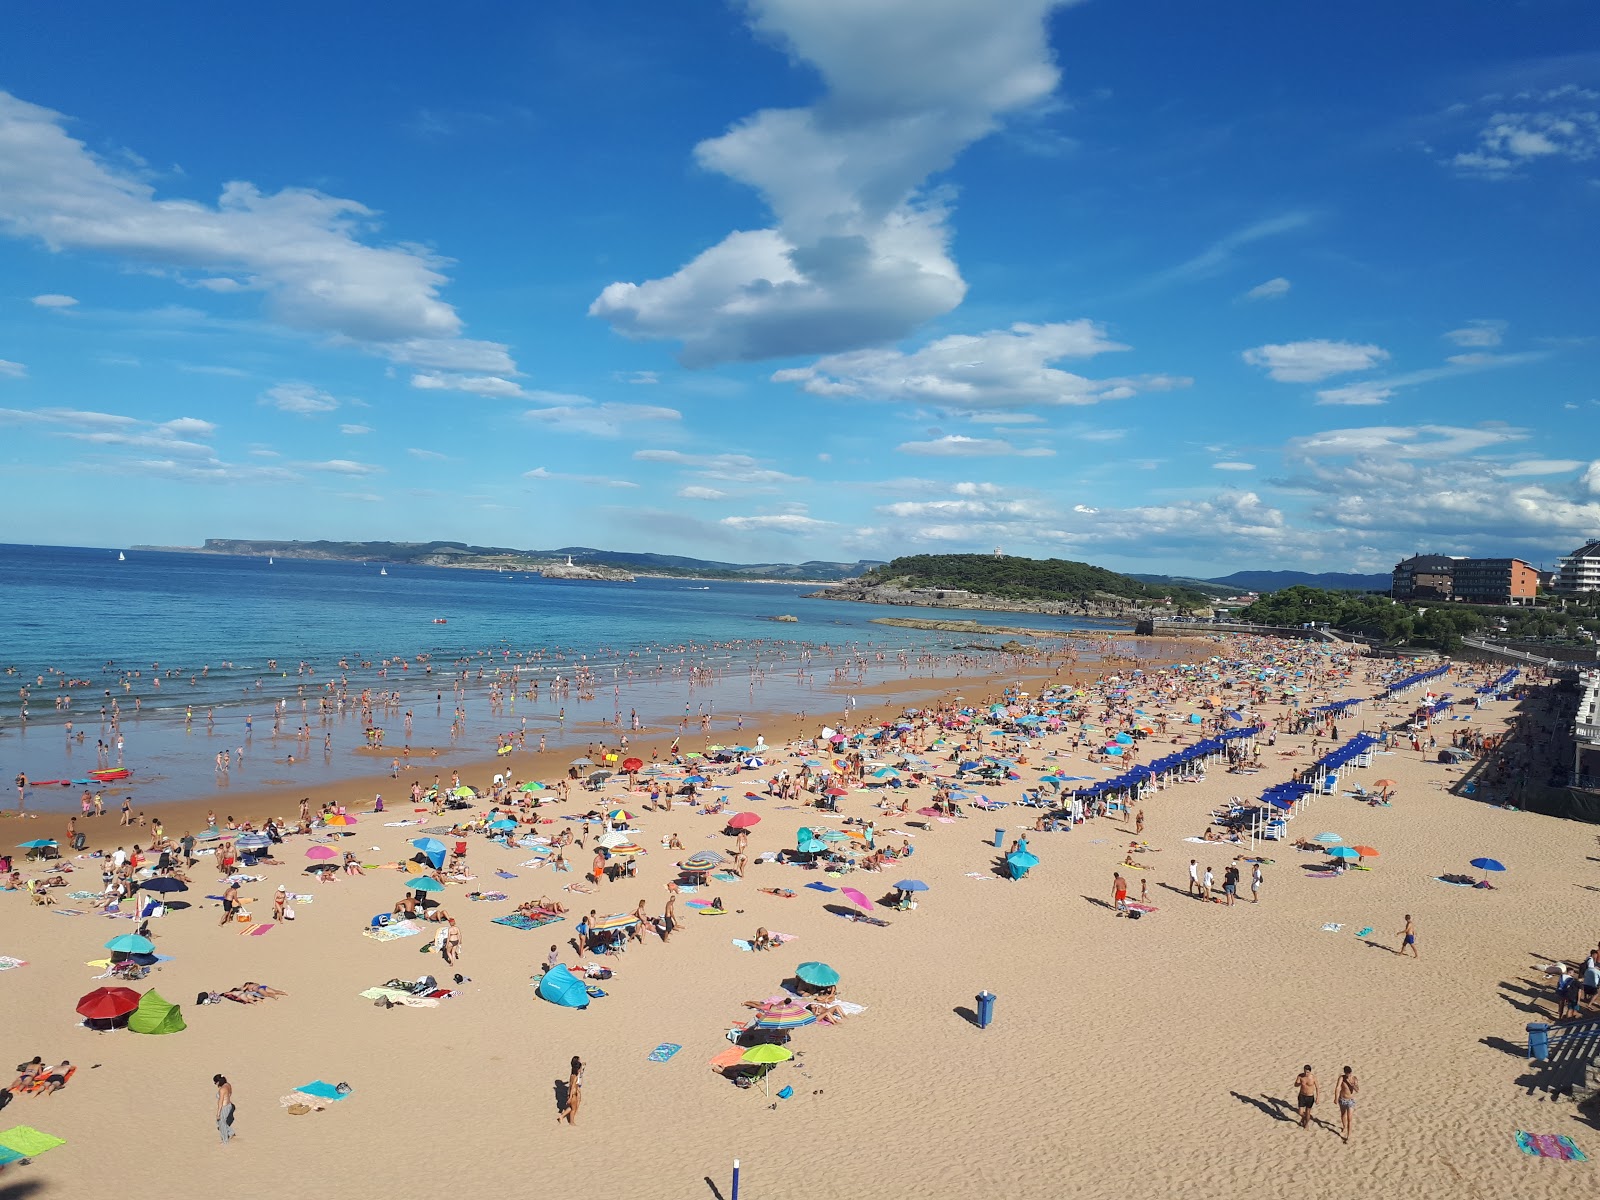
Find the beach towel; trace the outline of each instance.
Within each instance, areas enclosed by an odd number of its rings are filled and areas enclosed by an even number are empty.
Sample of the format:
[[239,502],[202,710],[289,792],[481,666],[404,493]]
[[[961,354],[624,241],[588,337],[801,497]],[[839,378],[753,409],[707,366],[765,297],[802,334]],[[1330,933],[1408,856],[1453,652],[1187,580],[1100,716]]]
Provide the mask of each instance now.
[[76,916],[85,915],[84,910],[56,907],[51,910],[57,915],[66,916]]
[[11,956],[0,956],[0,971],[8,970],[27,965],[26,960],[22,960]]
[[1370,936],[1373,932],[1373,927],[1368,926],[1358,931],[1355,935],[1357,937],[1362,938]]
[[732,943],[735,947],[744,952],[753,952],[753,946],[751,942],[741,939],[732,939]]
[[514,879],[518,877],[515,873],[497,869],[495,873],[497,877],[505,879]]
[[0,1146],[22,1157],[34,1157],[56,1147],[67,1144],[64,1139],[44,1133],[26,1125],[19,1125],[0,1133]]
[[833,892],[837,890],[836,888],[819,882],[814,882],[804,885],[807,889],[816,890],[822,892]]
[[438,999],[418,996],[413,993],[385,987],[373,987],[358,994],[361,998],[371,1000],[388,999],[392,1005],[412,1007],[438,1007]]
[[1436,881],[1453,886],[1466,887],[1471,887],[1476,886],[1470,881],[1462,879],[1440,877],[1433,877]]
[[712,877],[723,882],[740,882],[740,877],[730,872],[715,872]]
[[482,892],[469,896],[469,900],[480,901],[503,901],[508,899],[508,894],[498,891],[491,891],[489,892]]
[[321,1080],[318,1080],[294,1089],[302,1094],[316,1097],[323,1100],[332,1101],[340,1101],[346,1098],[347,1093],[341,1093],[336,1086]]
[[592,893],[593,887],[587,884],[575,882],[564,886],[565,891],[585,894]]
[[1321,931],[1339,933],[1345,926],[1341,923],[1333,923],[1329,922],[1321,926]]
[[798,935],[786,933],[770,932],[769,938],[780,945],[797,939]]
[[691,900],[686,902],[686,907],[697,909],[707,909],[713,907],[710,901]]
[[96,899],[102,894],[98,892],[83,890],[70,892],[67,898],[75,900],[91,900]]
[[667,1062],[683,1048],[680,1044],[668,1043],[661,1043],[647,1057],[647,1061],[654,1062]]
[[532,917],[523,913],[513,913],[500,918],[493,919],[491,923],[526,931],[536,929],[543,926],[564,921],[565,917],[558,915],[550,915],[539,917]]
[[[1519,1130],[1515,1134],[1517,1146],[1525,1155],[1579,1162],[1587,1162],[1587,1156],[1577,1148],[1570,1137],[1564,1135],[1534,1134]],[[0,1134],[0,1144],[5,1144],[5,1136]]]
[[1153,913],[1158,911],[1157,906],[1141,902],[1127,901],[1124,906],[1129,910],[1144,913]]
[[362,931],[364,936],[376,941],[385,942],[416,935],[422,933],[422,924],[412,919],[388,924],[377,928],[369,928]]
[[253,924],[241,929],[239,932],[241,936],[261,936],[267,933],[275,927],[273,923],[266,923],[264,924]]

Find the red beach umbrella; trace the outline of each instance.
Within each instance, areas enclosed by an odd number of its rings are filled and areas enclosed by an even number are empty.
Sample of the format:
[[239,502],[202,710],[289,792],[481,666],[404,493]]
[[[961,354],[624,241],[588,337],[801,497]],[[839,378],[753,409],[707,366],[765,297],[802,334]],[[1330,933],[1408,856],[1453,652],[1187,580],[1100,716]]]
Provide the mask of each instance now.
[[642,760],[636,757],[630,757],[622,761],[621,767],[624,772],[629,773],[635,773],[643,769],[644,764]]
[[737,829],[747,829],[759,823],[761,819],[758,814],[751,812],[741,812],[729,819],[728,826]]
[[142,995],[133,989],[122,987],[101,987],[83,996],[76,1005],[76,1011],[82,1016],[92,1019],[112,1019],[126,1015],[138,1008]]

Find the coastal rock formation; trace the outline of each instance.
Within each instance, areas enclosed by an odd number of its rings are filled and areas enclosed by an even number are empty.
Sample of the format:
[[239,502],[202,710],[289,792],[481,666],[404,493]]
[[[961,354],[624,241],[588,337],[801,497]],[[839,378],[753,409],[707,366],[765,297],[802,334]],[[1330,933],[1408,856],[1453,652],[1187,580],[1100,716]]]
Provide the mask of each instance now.
[[1178,611],[1176,607],[1106,595],[1070,601],[1012,600],[956,589],[908,588],[890,584],[871,586],[845,584],[806,594],[806,598],[814,598],[903,606],[985,610],[1117,620],[1135,620],[1155,614]]
[[768,617],[767,619],[772,621],[786,623],[798,623],[798,619],[795,615],[785,614]]
[[543,578],[573,580],[592,580],[626,582],[634,582],[636,577],[630,573],[616,568],[567,563],[550,564],[539,567],[538,572]]

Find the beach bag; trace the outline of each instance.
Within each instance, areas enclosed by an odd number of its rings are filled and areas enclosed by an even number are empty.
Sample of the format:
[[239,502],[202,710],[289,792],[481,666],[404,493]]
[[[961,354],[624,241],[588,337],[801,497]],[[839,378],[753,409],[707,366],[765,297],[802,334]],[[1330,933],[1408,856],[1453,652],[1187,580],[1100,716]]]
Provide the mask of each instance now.
[[296,920],[294,908],[286,906],[283,912],[283,918],[287,921],[291,921]]

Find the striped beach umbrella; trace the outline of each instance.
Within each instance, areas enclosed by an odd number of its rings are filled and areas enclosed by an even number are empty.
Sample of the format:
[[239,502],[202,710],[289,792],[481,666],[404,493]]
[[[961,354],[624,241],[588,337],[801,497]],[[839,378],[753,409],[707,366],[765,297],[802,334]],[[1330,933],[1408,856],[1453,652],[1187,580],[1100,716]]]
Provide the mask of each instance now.
[[765,1007],[759,1011],[759,1015],[753,1023],[753,1028],[784,1030],[799,1028],[815,1023],[817,1019],[807,1008],[795,1001],[785,1001]]
[[631,842],[624,842],[608,848],[610,853],[613,857],[628,857],[646,853],[645,849],[639,845]]
[[1312,840],[1320,844],[1329,845],[1336,845],[1343,842],[1342,836],[1332,832],[1323,832],[1316,835]]
[[610,931],[628,928],[638,923],[638,918],[626,913],[619,913],[597,918],[589,928],[599,931]]
[[700,850],[691,855],[680,863],[681,867],[694,871],[706,871],[723,864],[727,861],[725,857],[719,853],[711,850]]

